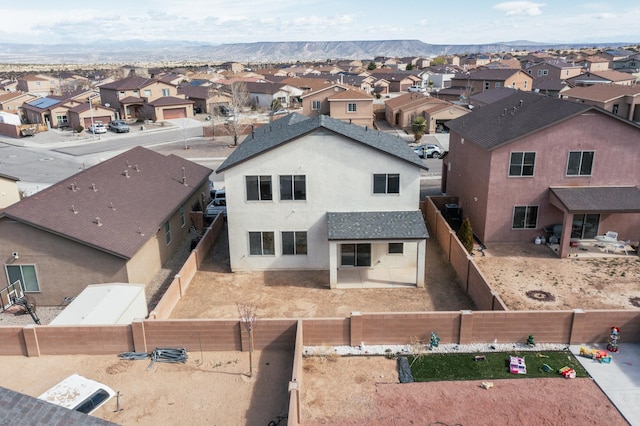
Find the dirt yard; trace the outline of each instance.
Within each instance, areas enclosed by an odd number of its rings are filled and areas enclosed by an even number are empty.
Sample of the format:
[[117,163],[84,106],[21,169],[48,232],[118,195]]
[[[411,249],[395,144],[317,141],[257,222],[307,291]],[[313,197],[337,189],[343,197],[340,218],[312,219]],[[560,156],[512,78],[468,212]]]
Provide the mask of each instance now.
[[360,357],[307,357],[304,362],[305,382],[303,397],[303,422],[304,426],[335,425],[425,425],[432,424],[461,425],[566,425],[597,424],[604,421],[607,425],[629,425],[591,379],[566,380],[561,378],[539,379],[516,379],[494,380],[492,389],[483,389],[479,381],[434,382],[399,384],[395,360],[389,360],[384,357]]
[[491,244],[482,257],[477,254],[474,258],[483,273],[492,286],[499,294],[510,310],[559,310],[579,308],[586,309],[640,309],[640,258],[633,254],[628,255],[618,254],[603,257],[595,252],[591,246],[588,250],[578,250],[569,258],[559,259],[550,248],[543,245],[525,244]]

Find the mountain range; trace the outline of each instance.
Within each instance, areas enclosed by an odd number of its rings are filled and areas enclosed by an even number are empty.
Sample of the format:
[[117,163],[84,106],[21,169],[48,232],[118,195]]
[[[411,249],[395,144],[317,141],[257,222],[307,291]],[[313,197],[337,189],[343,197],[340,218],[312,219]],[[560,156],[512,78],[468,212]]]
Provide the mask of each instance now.
[[245,63],[292,62],[334,59],[372,59],[378,56],[391,57],[434,56],[448,54],[491,53],[556,49],[564,50],[585,47],[594,47],[598,48],[626,46],[634,43],[629,43],[555,44],[538,43],[524,40],[486,44],[450,45],[424,43],[419,40],[341,41],[313,42],[309,41],[289,42],[265,42],[222,44],[212,44],[189,41],[150,41],[136,40],[116,41],[104,40],[90,44],[63,44],[47,45],[0,43],[0,63],[11,64],[84,64],[183,62],[198,63],[234,61]]

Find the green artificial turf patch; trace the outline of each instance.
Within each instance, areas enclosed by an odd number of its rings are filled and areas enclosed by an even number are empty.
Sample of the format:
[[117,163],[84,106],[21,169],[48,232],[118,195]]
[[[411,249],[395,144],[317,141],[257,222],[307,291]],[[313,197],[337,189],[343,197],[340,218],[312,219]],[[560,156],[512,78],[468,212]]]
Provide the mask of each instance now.
[[[574,368],[577,377],[589,377],[586,371],[570,351],[560,351],[558,352],[521,352],[517,353],[501,352],[479,353],[428,353],[416,356],[409,356],[408,359],[415,382],[465,380],[511,379],[522,378],[544,378],[555,377],[562,378],[558,370],[564,367]],[[527,374],[514,374],[509,371],[509,356],[519,356],[525,359]],[[544,364],[551,368],[550,372],[545,371]]]

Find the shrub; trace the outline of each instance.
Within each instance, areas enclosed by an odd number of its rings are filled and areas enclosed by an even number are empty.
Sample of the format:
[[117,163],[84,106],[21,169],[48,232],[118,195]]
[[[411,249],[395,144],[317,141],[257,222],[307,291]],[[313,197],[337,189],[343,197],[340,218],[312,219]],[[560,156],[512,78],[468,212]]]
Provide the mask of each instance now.
[[462,244],[469,253],[473,253],[474,242],[473,239],[473,233],[470,221],[467,216],[462,222],[459,230],[458,231],[457,235]]
[[81,125],[79,125],[75,127],[74,131],[77,133],[82,133],[84,129],[85,128]]

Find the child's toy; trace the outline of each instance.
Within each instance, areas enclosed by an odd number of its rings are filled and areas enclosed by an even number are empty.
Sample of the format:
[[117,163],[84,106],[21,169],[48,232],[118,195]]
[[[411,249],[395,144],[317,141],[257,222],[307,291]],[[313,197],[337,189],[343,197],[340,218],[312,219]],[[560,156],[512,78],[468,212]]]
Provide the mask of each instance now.
[[535,340],[533,335],[529,335],[527,341],[527,345],[530,346],[534,346],[536,345]]
[[488,390],[494,386],[493,382],[482,382],[481,387]]
[[619,327],[613,326],[611,328],[609,342],[607,346],[607,350],[611,352],[618,352],[618,343],[620,331]]
[[526,366],[525,361],[523,357],[511,356],[510,357],[509,361],[510,367],[510,373],[515,374],[526,374]]
[[432,349],[439,346],[440,337],[434,332],[431,332],[430,345],[430,349]]
[[548,373],[549,372],[553,371],[553,368],[547,364],[543,364],[542,369],[543,371]]
[[474,357],[474,361],[487,361],[487,360],[486,356],[482,355],[479,355]]
[[560,374],[561,375],[565,378],[570,379],[572,379],[576,377],[576,373],[575,370],[567,366],[564,367],[558,370]]

